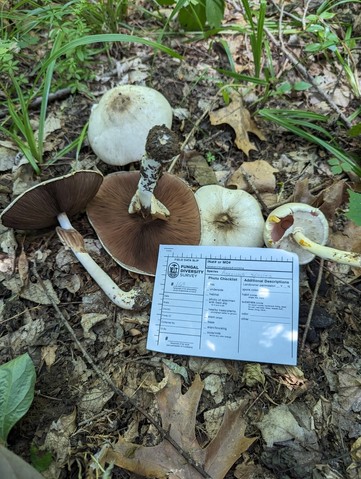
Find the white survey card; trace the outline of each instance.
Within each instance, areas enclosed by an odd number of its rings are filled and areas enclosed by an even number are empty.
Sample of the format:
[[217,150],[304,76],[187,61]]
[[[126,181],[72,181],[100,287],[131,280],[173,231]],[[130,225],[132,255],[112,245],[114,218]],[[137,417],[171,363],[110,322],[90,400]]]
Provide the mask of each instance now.
[[147,349],[165,353],[292,365],[297,364],[297,349],[299,294],[299,268],[297,255],[276,249],[211,246],[186,246],[160,245],[147,344]]

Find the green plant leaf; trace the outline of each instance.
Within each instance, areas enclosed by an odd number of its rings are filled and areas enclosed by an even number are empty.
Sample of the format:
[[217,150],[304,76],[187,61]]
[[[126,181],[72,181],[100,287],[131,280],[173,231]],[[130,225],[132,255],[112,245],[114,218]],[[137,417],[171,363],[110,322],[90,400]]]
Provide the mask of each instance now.
[[0,443],[5,443],[8,435],[13,426],[26,414],[33,400],[34,394],[34,387],[36,378],[36,374],[34,366],[30,356],[26,353],[0,366]]
[[303,81],[299,81],[294,83],[294,90],[297,91],[303,91],[309,89],[312,85],[309,83]]
[[181,26],[187,31],[204,31],[206,24],[206,11],[205,0],[197,0],[197,4],[190,3],[186,6],[181,8],[178,15],[178,20]]
[[361,135],[361,123],[359,123],[355,125],[351,127],[351,128],[348,132],[349,136],[351,137],[355,137]]
[[361,226],[361,193],[358,193],[348,189],[349,197],[349,210],[346,214],[346,216],[356,224],[356,225]]
[[38,447],[34,444],[31,444],[30,451],[30,457],[32,466],[37,470],[37,471],[42,472],[48,469],[52,461],[53,460],[52,455],[49,451],[40,451]]
[[221,26],[222,21],[224,17],[224,9],[225,7],[224,0],[206,0],[206,17],[208,24],[211,28],[217,28]]

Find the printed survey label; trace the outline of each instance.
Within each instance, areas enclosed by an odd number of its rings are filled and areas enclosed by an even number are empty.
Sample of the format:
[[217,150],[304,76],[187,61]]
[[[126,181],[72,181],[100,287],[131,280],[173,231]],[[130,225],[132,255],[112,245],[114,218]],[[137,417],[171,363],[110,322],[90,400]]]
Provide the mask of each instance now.
[[182,246],[160,245],[147,344],[148,349],[166,353],[295,365],[297,361],[297,344],[299,289],[299,268],[297,255],[281,250],[257,248],[224,247],[214,246]]

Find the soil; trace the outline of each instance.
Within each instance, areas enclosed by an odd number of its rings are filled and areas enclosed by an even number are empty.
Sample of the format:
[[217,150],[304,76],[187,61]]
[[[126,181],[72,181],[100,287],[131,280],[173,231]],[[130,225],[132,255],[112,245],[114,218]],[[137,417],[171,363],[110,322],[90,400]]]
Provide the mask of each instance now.
[[[146,379],[163,380],[163,358],[185,368],[191,382],[199,372],[203,381],[213,374],[221,379],[218,390],[204,389],[199,405],[196,430],[200,444],[210,441],[204,413],[241,399],[250,401],[245,416],[247,437],[259,437],[236,462],[225,477],[270,478],[285,479],[360,478],[360,453],[351,447],[361,435],[361,371],[360,348],[361,289],[360,270],[316,260],[300,268],[300,310],[298,367],[260,364],[261,378],[251,381],[247,375],[247,363],[242,361],[221,361],[155,353],[146,349],[150,306],[139,313],[121,310],[111,303],[71,254],[60,242],[53,229],[26,232],[9,230],[0,226],[1,265],[11,265],[0,270],[0,365],[26,352],[31,356],[36,370],[35,396],[29,411],[13,428],[8,438],[8,447],[29,462],[35,462],[30,452],[35,445],[38,455],[51,451],[52,463],[42,474],[50,478],[96,477],[90,468],[97,453],[107,444],[115,444],[121,435],[138,444],[153,445],[160,441],[149,422],[139,411],[104,384],[64,326],[59,311],[97,367],[107,374],[118,388],[159,421],[153,394],[142,385]],[[208,113],[225,105],[218,86],[232,82],[216,70],[229,67],[223,47],[213,39],[191,42],[174,36],[169,45],[184,57],[182,62],[139,45],[128,45],[112,49],[108,55],[99,54],[92,66],[97,77],[87,84],[88,94],[74,93],[59,101],[51,102],[48,112],[60,118],[61,126],[46,138],[45,165],[57,150],[77,137],[88,119],[92,105],[107,90],[117,84],[131,82],[151,86],[163,94],[175,110],[173,129],[183,143],[184,152],[172,172],[185,180],[195,191],[204,184],[198,170],[190,167],[193,157],[201,155],[205,171],[223,186],[240,166],[262,159],[276,169],[274,189],[264,194],[251,188],[250,193],[265,200],[268,210],[283,202],[298,200],[324,206],[331,222],[330,242],[353,247],[361,228],[352,229],[346,215],[345,190],[357,180],[351,175],[334,175],[329,168],[325,152],[257,116],[254,121],[265,136],[264,142],[250,132],[250,140],[255,146],[248,156],[235,146],[235,132],[230,125],[211,125]],[[14,166],[3,170],[0,179],[0,209],[4,209],[18,193],[37,182],[67,174],[73,168],[97,169],[105,175],[120,170],[100,162],[86,141],[76,161],[74,152],[53,164],[44,167],[38,179],[27,164],[19,166],[14,152]],[[72,219],[73,226],[86,238],[86,246],[94,258],[122,289],[128,290],[137,285],[153,286],[154,278],[127,272],[106,254],[83,212]],[[286,406],[306,433],[302,440],[290,433],[289,438],[272,443],[266,440],[260,422],[273,408]],[[309,90],[267,99],[265,107],[311,109],[331,115],[333,111],[322,103],[317,92]],[[234,36],[235,62],[243,72],[248,73],[250,50],[242,37]],[[275,68],[285,79],[299,75],[290,65],[284,66],[281,54],[273,44]],[[245,106],[253,116],[258,107],[254,101],[262,92],[254,87],[250,96],[240,87]],[[142,477],[114,465],[111,478]],[[327,195],[341,184],[342,195],[327,204]],[[313,301],[311,321],[303,349],[302,343],[308,315]],[[44,292],[43,285],[47,279],[54,293],[51,301]],[[345,146],[344,130],[340,127],[333,132]],[[141,67],[131,67],[129,58],[139,58]],[[114,64],[125,67],[125,73],[116,74]],[[343,108],[347,116],[354,110],[351,103]],[[324,72],[328,67],[314,60],[315,66]],[[138,82],[137,73],[146,71],[146,77]],[[39,109],[31,111],[34,121],[39,117]],[[88,329],[84,322],[87,318],[95,324]],[[138,169],[140,165],[129,165],[120,169]],[[36,296],[28,286],[36,286]],[[347,92],[347,85],[336,86]],[[350,151],[356,143],[349,142]]]

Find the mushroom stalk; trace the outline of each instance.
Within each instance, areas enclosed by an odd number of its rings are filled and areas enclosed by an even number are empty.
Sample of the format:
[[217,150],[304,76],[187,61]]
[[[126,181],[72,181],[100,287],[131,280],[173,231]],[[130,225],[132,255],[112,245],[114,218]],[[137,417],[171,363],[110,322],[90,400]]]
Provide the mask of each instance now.
[[118,307],[129,310],[136,310],[144,308],[151,301],[146,293],[139,288],[134,288],[128,292],[121,290],[116,284],[93,259],[86,250],[83,238],[79,232],[74,229],[68,217],[65,213],[60,213],[57,218],[61,227],[56,228],[57,235],[64,245],[70,248],[78,260],[111,301]]
[[264,241],[267,247],[284,249],[298,254],[300,265],[306,264],[313,260],[316,255],[324,259],[356,267],[361,267],[361,257],[360,253],[342,251],[331,247],[325,246],[328,238],[328,223],[326,217],[319,209],[303,203],[289,203],[278,207],[266,219],[264,231]]
[[306,236],[303,233],[301,228],[296,228],[293,233],[293,237],[299,246],[317,256],[326,260],[334,261],[334,262],[342,264],[346,264],[355,267],[361,267],[361,255],[357,253],[348,252],[340,250],[334,248],[321,245],[311,240]]
[[137,190],[130,203],[128,211],[129,214],[139,214],[145,218],[166,220],[170,215],[169,211],[154,195],[154,191],[163,171],[164,166],[172,160],[179,152],[178,140],[177,137],[170,129],[164,126],[156,126],[151,129],[147,138],[146,147],[146,152],[142,159],[140,174]]

